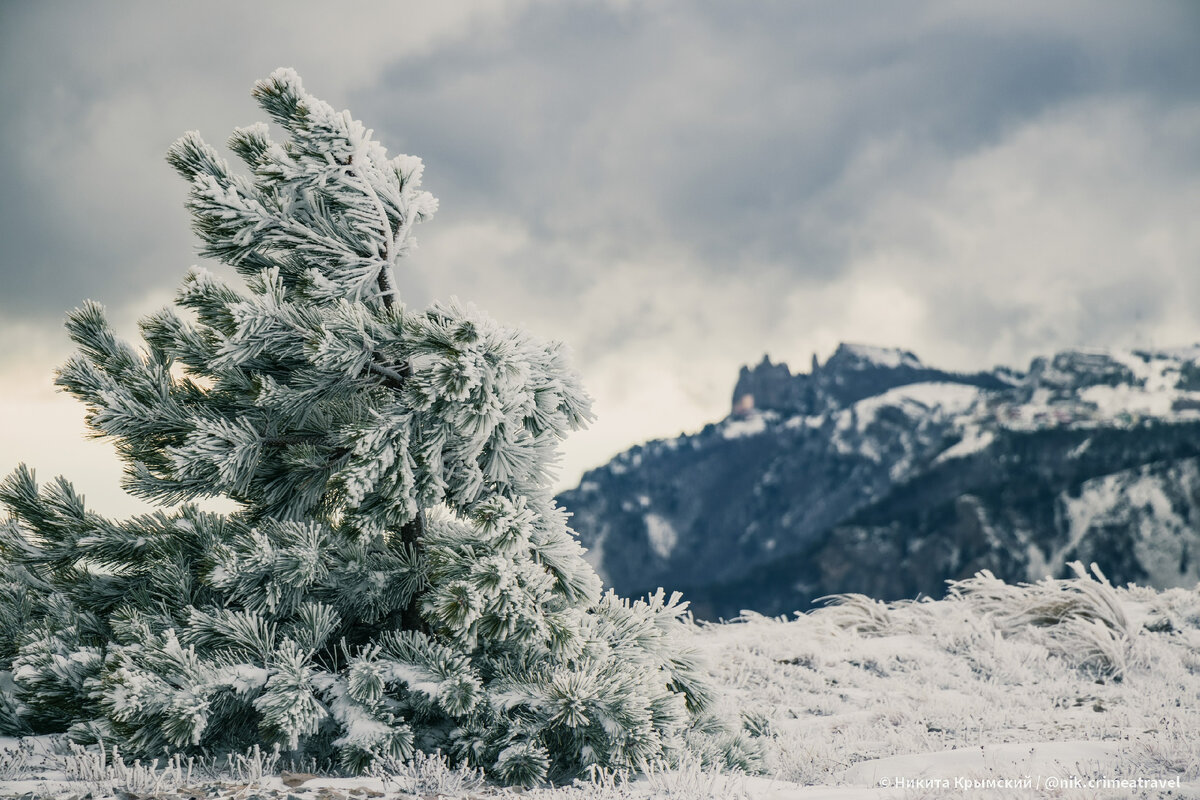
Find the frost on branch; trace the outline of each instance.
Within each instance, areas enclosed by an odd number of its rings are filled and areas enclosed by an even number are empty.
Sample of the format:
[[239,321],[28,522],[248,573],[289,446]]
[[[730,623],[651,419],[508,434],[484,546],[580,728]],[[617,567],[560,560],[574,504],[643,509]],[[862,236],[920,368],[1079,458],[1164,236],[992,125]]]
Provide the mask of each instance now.
[[[142,320],[142,351],[117,339],[98,304],[88,302],[68,316],[67,328],[80,350],[59,371],[58,384],[86,404],[91,431],[114,442],[124,463],[127,491],[165,506],[164,511],[116,523],[91,512],[63,479],[42,486],[21,466],[0,487],[10,518],[0,529],[1,670],[0,730],[19,733],[67,730],[77,741],[116,743],[128,754],[238,750],[266,739],[306,758],[335,756],[352,769],[438,750],[506,782],[527,783],[570,777],[593,765],[631,770],[680,755],[711,700],[700,664],[676,639],[686,605],[661,593],[635,603],[604,594],[549,489],[557,442],[590,420],[589,402],[558,344],[546,344],[455,301],[409,310],[397,292],[396,263],[413,244],[413,225],[432,216],[437,202],[421,188],[421,160],[387,154],[362,124],[306,93],[295,73],[281,69],[255,87],[254,95],[284,136],[276,142],[264,123],[236,130],[228,143],[247,171],[238,174],[195,132],[172,145],[167,160],[190,184],[187,203],[204,254],[232,266],[245,282],[237,288],[196,267],[185,280],[174,305]],[[203,513],[186,502],[205,497],[230,497],[240,508],[232,514]]]

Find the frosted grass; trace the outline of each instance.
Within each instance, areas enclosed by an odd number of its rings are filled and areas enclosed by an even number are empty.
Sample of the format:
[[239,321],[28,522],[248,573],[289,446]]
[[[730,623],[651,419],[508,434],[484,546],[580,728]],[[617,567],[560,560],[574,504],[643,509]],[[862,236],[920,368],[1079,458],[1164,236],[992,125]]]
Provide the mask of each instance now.
[[[0,741],[0,797],[26,791],[64,797],[91,791],[96,798],[151,789],[177,796],[188,783],[207,785],[209,796],[233,796],[252,783],[260,797],[337,791],[344,796],[377,792],[388,798],[439,797],[457,799],[510,796],[546,800],[704,800],[708,798],[925,798],[965,796],[962,789],[936,786],[939,780],[999,781],[1033,775],[1041,780],[1178,779],[1184,788],[1175,794],[1200,793],[1200,590],[1113,587],[1099,572],[1076,565],[1074,578],[1008,585],[985,573],[953,584],[945,600],[883,603],[856,594],[833,597],[826,607],[790,618],[769,618],[749,613],[727,624],[689,624],[686,636],[706,654],[720,687],[719,712],[742,721],[761,754],[762,775],[707,770],[696,760],[650,765],[640,777],[599,770],[568,787],[539,787],[522,793],[486,786],[473,771],[453,767],[437,754],[409,763],[387,763],[366,779],[319,771],[291,784],[270,750],[248,755],[221,776],[177,760],[156,766],[125,765],[92,752],[56,750],[46,738]],[[971,797],[1154,797],[1156,791],[1044,786],[970,790]],[[914,786],[880,785],[896,776],[913,780]]]

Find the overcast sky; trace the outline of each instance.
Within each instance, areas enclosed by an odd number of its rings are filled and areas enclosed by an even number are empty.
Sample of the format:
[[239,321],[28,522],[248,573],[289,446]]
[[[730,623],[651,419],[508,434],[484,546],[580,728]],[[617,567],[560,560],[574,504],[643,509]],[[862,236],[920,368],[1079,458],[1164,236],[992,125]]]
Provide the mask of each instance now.
[[25,460],[44,478],[67,473],[99,511],[124,514],[142,506],[121,496],[112,446],[83,440],[82,408],[52,390],[52,371],[71,351],[61,325],[64,312],[90,297],[106,305],[119,329],[132,337],[136,318],[166,303],[197,256],[182,203],[186,188],[162,160],[170,141],[190,128],[221,144],[233,127],[261,119],[248,90],[276,66],[295,66],[311,92],[363,120],[390,150],[426,160],[425,186],[442,201],[437,216],[417,230],[421,248],[401,266],[401,287],[410,306],[457,294],[507,322],[570,343],[600,419],[566,443],[561,485],[636,442],[696,429],[725,415],[739,365],[770,355],[800,368],[845,340],[909,348],[930,364],[951,368],[1025,367],[1032,356],[1068,347],[1187,344],[1200,341],[1200,9],[1196,2],[727,2],[102,3],[0,0],[0,475]]

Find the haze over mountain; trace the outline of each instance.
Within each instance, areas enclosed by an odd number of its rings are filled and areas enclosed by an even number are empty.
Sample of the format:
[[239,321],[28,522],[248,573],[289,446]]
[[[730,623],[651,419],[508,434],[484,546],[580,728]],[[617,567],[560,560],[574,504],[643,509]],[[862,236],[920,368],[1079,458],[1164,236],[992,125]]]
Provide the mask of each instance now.
[[926,366],[913,352],[843,343],[827,361],[798,374],[768,359],[739,373],[729,415],[699,432],[634,447],[585,475],[578,487],[561,495],[593,563],[608,583],[629,595],[663,586],[684,589],[699,617],[734,617],[744,608],[774,615],[808,607],[813,599],[832,593],[859,592],[883,599],[942,595],[946,580],[965,578],[984,568],[1011,582],[1065,575],[1070,561],[1096,562],[1114,583],[1136,582],[1161,588],[1196,585],[1200,569],[1200,347],[1131,351],[1073,350],[1035,359],[1024,373],[1003,367],[967,374]]

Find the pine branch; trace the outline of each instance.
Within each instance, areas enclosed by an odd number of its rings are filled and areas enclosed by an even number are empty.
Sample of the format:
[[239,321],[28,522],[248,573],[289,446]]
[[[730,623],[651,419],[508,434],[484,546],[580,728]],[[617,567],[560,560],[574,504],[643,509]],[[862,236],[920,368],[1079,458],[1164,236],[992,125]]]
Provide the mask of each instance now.
[[385,247],[384,263],[377,276],[377,282],[382,300],[386,309],[391,310],[394,305],[394,290],[391,285],[390,273],[400,239],[401,231],[407,231],[408,225],[398,225],[397,230],[393,231],[391,223],[383,204],[371,183],[366,177],[353,170],[353,154],[348,158],[346,174],[350,177],[357,178],[365,193],[371,201],[378,215]]
[[[320,435],[291,434],[293,435],[286,435],[262,437],[260,441],[264,445],[285,447],[300,444],[321,444],[325,442],[325,437]],[[348,453],[349,451],[345,448],[336,448],[333,453]]]
[[389,386],[397,391],[402,389],[407,379],[411,374],[411,366],[406,363],[398,371],[384,363],[382,355],[372,352],[373,360],[367,364],[367,370],[386,378]]
[[[412,520],[402,526],[400,533],[401,542],[409,547],[413,553],[418,553],[421,549],[422,541],[425,537],[426,521],[424,510],[418,506],[417,513]],[[405,607],[401,610],[400,619],[402,628],[426,633],[430,633],[430,627],[421,615],[418,600],[418,593],[414,592]]]
[[[413,519],[403,525],[400,532],[401,542],[411,548],[413,553],[420,552],[427,525],[424,511],[418,503],[416,514]],[[387,378],[390,387],[399,392],[412,374],[411,362],[405,362],[399,371],[373,361],[368,363],[368,369]],[[417,593],[414,593],[400,615],[402,628],[428,633],[431,629],[420,613]],[[376,359],[382,360],[382,356],[372,353]],[[384,274],[381,272],[381,282]]]

